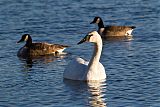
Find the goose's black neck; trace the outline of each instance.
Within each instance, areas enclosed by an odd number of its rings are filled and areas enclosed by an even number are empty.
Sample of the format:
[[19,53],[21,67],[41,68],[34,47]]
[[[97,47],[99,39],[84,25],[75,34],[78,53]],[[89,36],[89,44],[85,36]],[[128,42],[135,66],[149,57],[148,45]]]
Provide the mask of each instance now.
[[32,39],[30,35],[28,35],[28,40],[26,41],[26,45],[24,46],[29,47],[30,47],[32,43]]
[[104,25],[102,19],[100,17],[100,22],[98,24],[99,29],[100,28],[104,28]]

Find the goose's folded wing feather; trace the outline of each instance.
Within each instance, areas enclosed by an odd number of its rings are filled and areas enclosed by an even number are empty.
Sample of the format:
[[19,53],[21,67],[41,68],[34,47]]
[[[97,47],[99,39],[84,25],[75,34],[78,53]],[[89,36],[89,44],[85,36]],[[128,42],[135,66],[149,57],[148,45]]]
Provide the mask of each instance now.
[[56,44],[42,43],[32,43],[31,47],[30,48],[30,54],[38,55],[42,55],[49,54],[57,52],[62,52],[65,48],[69,47],[68,46]]

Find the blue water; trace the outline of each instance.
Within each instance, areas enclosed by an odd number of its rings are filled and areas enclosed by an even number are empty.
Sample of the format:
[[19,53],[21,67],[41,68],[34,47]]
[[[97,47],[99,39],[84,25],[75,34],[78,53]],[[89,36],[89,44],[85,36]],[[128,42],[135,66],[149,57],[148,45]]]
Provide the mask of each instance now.
[[[91,107],[98,107],[102,106],[113,107],[160,107],[160,29],[160,17],[160,0],[98,0],[96,1],[90,0],[33,0],[29,1],[25,0],[1,0],[0,3],[0,107]],[[85,36],[87,32],[97,29],[97,26],[89,24],[95,16],[101,16],[105,24],[120,25],[133,25],[137,27],[133,32],[134,40],[130,41],[106,41],[104,42],[102,55],[100,61],[104,66],[106,70],[107,78],[104,82],[97,84],[88,84],[84,82],[72,81],[63,80],[63,72],[67,64],[74,58],[79,56],[89,60],[92,52],[92,45],[88,44],[76,45],[77,42]],[[55,57],[53,56],[48,56],[35,59],[28,61],[21,59],[16,56],[18,49],[25,44],[15,44],[20,39],[21,35],[29,32],[35,42],[44,41],[51,43],[58,43],[72,46],[70,48],[66,49],[67,55]]]

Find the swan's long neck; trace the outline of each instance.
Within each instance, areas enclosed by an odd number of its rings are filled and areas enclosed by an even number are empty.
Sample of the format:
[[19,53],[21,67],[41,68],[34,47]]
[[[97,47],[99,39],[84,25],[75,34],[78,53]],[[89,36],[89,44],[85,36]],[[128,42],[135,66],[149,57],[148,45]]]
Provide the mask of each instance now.
[[91,71],[95,71],[93,70],[97,71],[97,67],[99,63],[100,58],[102,49],[102,40],[101,39],[96,43],[94,45],[94,51],[91,59],[89,63],[88,68],[89,70],[92,69]]

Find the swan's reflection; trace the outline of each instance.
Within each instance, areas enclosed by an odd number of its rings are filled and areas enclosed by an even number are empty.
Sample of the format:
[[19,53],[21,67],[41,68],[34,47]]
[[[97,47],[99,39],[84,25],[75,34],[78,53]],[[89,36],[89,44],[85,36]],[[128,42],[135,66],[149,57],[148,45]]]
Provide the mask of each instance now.
[[89,102],[91,106],[92,107],[105,107],[108,105],[106,105],[104,97],[105,97],[106,86],[106,82],[104,81],[95,81],[97,82],[93,81],[95,82],[88,82],[88,90],[90,93]]
[[23,63],[25,64],[23,65],[27,68],[30,67],[28,68],[32,68],[33,65],[38,63],[42,63],[46,64],[52,62],[56,60],[60,60],[66,57],[67,53],[63,53],[63,54],[52,55],[38,56],[31,57],[25,58],[19,58],[22,62]]
[[[72,92],[74,91],[75,94],[72,93],[72,98],[73,96],[74,100],[78,97],[73,95],[82,95],[77,98],[83,99],[87,99],[89,101],[84,101],[89,103],[85,105],[89,106],[88,105],[91,107],[105,107],[107,106],[106,103],[105,99],[106,101],[105,94],[107,85],[106,87],[106,81],[98,81],[94,82],[96,81],[91,82],[93,81],[86,82],[78,81],[74,81],[66,79],[64,79],[64,83],[68,86],[69,86]],[[82,93],[79,92],[84,92]]]

